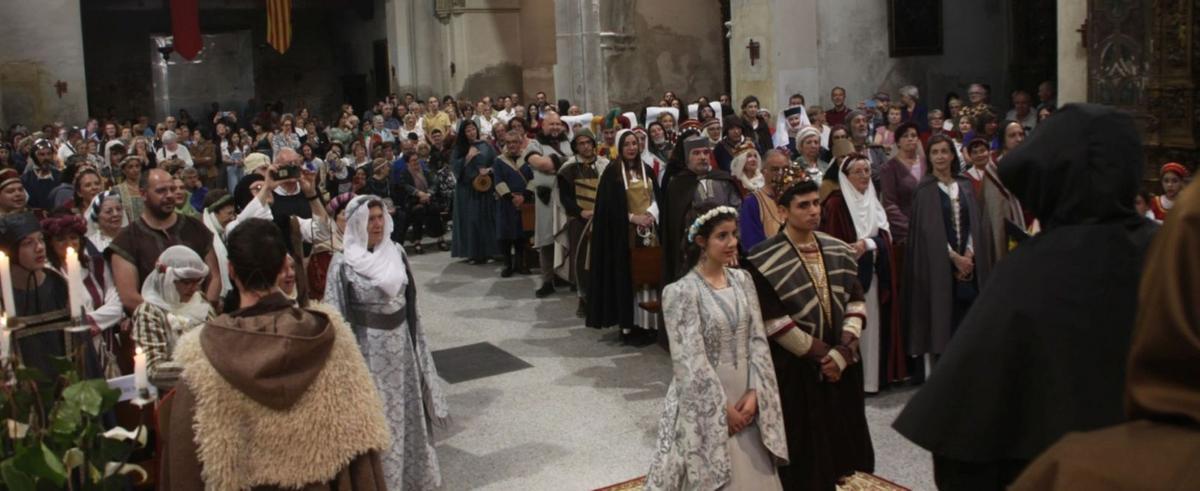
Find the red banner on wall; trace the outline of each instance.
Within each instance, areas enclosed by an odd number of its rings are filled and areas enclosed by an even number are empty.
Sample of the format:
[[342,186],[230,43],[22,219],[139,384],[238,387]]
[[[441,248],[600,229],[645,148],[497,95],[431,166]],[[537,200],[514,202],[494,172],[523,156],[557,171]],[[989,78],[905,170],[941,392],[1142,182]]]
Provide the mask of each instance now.
[[199,13],[198,0],[171,0],[170,7],[174,51],[184,58],[190,60],[194,58],[202,49],[202,42],[199,24]]

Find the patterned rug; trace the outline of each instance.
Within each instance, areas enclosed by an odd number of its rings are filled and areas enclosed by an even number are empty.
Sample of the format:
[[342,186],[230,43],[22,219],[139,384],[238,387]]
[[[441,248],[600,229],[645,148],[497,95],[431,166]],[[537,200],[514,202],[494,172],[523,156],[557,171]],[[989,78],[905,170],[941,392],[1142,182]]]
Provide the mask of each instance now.
[[[909,489],[887,480],[871,474],[858,472],[837,487],[838,491],[910,491]],[[640,489],[644,488],[645,476],[597,489],[596,491],[627,491]]]

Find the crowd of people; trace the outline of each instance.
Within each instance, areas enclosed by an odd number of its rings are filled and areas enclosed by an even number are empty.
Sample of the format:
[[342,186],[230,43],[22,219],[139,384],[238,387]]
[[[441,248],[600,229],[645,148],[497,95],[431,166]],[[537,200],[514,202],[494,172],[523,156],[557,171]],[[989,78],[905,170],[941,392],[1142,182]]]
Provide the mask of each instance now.
[[[933,108],[912,85],[849,105],[845,89],[833,88],[827,109],[794,94],[774,120],[756,97],[682,100],[670,91],[648,108],[591,113],[541,92],[526,106],[518,93],[470,100],[394,94],[360,112],[345,104],[330,120],[276,103],[253,115],[214,106],[200,122],[183,111],[154,124],[147,118],[7,128],[0,144],[0,249],[11,257],[12,317],[68,311],[67,292],[80,292],[87,333],[46,332],[17,338],[22,363],[55,375],[54,359],[81,345],[91,377],[132,373],[135,348],[145,353],[150,384],[174,403],[160,414],[162,481],[174,489],[271,484],[356,483],[355,489],[438,487],[441,481],[431,430],[449,413],[422,329],[408,256],[432,246],[477,266],[498,261],[500,277],[538,273],[537,299],[570,289],[587,327],[618,328],[621,342],[639,347],[658,342],[670,349],[675,371],[647,484],[650,488],[828,489],[849,475],[875,469],[863,398],[894,386],[928,382],[896,425],[902,433],[934,453],[940,487],[1010,483],[1028,462],[1065,433],[1120,422],[1120,391],[1143,257],[1156,226],[1176,210],[1191,171],[1179,162],[1161,166],[1161,195],[1142,190],[1140,147],[1128,118],[1087,105],[1056,106],[1052,84],[1042,83],[1034,97],[1018,89],[1009,112],[991,105],[988,85],[974,84]],[[1060,411],[1058,425],[990,425],[988,438],[974,438],[982,418],[1000,413],[1036,374],[1007,368],[1002,359],[981,368],[980,352],[1014,361],[1044,353],[1070,371],[1085,366],[1110,376]],[[1085,319],[1116,332],[1088,357],[1071,355],[1067,331]],[[237,420],[279,419],[256,427],[247,447],[221,447]],[[1098,283],[1119,285],[1084,303],[1049,303],[1058,288],[1083,293]],[[1023,399],[1031,419],[1069,388],[1054,388]],[[985,397],[963,398],[971,385],[1015,381]],[[289,424],[320,428],[310,438],[288,439]],[[964,419],[951,397],[977,405],[974,419]],[[76,254],[84,274],[73,281],[66,260]],[[1080,133],[1098,120],[1113,134]],[[1048,272],[1075,264],[1072,281]],[[997,333],[998,318],[1022,330]],[[329,427],[321,418],[346,419],[356,423]],[[264,464],[248,474],[237,459]],[[1103,159],[1085,141],[1113,150]],[[266,464],[273,454],[292,465]],[[1089,251],[1065,262],[1074,247]],[[1035,267],[1046,277],[1030,282]]]

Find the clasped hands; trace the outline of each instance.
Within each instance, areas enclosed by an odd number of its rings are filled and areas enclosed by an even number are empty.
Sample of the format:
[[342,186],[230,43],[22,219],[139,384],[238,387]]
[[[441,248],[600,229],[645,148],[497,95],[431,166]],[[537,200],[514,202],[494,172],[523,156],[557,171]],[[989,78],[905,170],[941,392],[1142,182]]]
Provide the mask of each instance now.
[[960,281],[966,281],[971,279],[974,267],[974,254],[973,250],[968,249],[964,255],[960,255],[953,251],[950,252],[950,257],[956,269],[955,278]]
[[730,405],[726,407],[729,434],[731,436],[740,432],[752,423],[757,413],[757,402],[756,391],[752,389],[746,391],[744,395],[734,405]]

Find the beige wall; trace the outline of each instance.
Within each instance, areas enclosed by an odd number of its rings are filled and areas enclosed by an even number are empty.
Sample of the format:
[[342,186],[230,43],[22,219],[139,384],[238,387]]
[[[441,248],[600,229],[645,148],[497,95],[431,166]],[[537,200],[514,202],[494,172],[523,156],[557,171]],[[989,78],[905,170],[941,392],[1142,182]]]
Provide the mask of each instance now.
[[[4,0],[0,33],[0,93],[4,94],[0,102],[0,124],[7,126],[18,122],[32,127],[55,121],[62,121],[69,125],[83,125],[87,116],[87,89],[84,66],[84,55],[79,0]],[[67,92],[60,97],[56,92],[55,84],[59,81],[67,83]]]
[[1087,53],[1079,33],[1075,31],[1085,22],[1087,14],[1087,2],[1075,0],[1057,0],[1057,18],[1058,28],[1057,45],[1058,59],[1057,102],[1060,106],[1066,103],[1087,101]]
[[[690,101],[701,95],[714,99],[724,90],[723,33],[719,3],[715,1],[673,0],[634,1],[633,12],[624,16],[629,25],[625,32],[633,36],[627,47],[613,50],[608,62],[609,106],[631,108],[657,102],[665,90],[672,90],[683,100]],[[590,108],[594,111],[607,108]]]
[[522,0],[520,13],[522,61],[522,75],[524,92],[522,100],[530,100],[535,92],[542,91],[554,94],[554,77],[553,68],[556,61],[554,0]]

